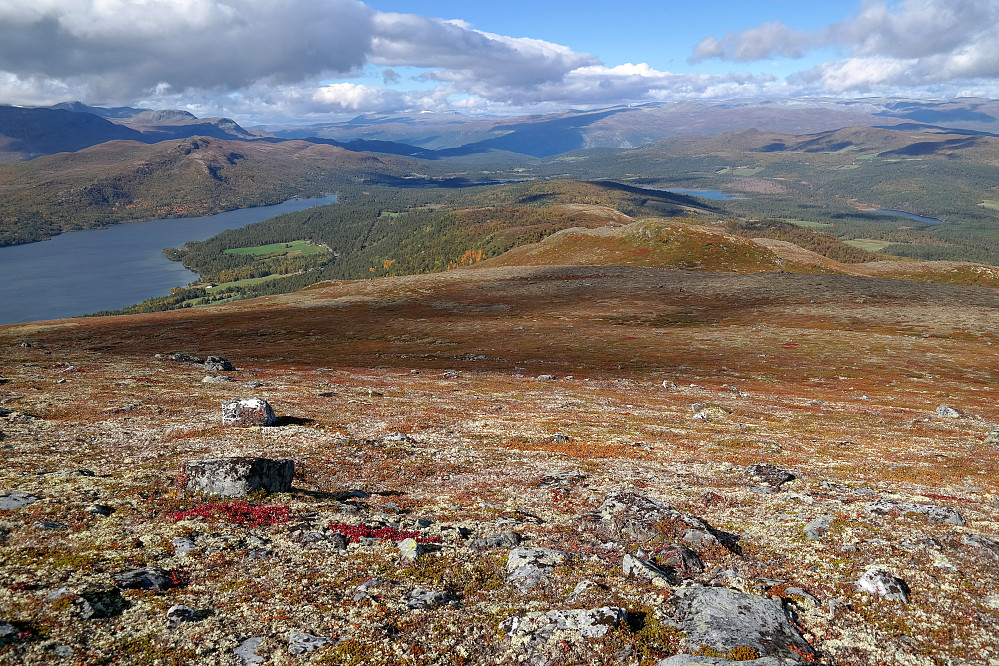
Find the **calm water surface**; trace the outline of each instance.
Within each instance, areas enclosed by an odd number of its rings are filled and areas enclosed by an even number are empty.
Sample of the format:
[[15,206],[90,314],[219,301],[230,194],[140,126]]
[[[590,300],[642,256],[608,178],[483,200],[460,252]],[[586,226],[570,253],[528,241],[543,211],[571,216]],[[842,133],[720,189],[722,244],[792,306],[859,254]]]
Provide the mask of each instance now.
[[323,198],[293,199],[276,205],[231,211],[208,217],[169,219],[115,225],[107,229],[78,231],[61,234],[47,241],[0,248],[0,282],[3,286],[3,296],[0,300],[0,325],[69,317],[125,307],[153,297],[166,295],[171,288],[185,285],[197,279],[197,274],[166,258],[162,253],[163,248],[180,247],[187,241],[204,240],[225,230],[237,228],[277,215],[335,202],[336,196]]

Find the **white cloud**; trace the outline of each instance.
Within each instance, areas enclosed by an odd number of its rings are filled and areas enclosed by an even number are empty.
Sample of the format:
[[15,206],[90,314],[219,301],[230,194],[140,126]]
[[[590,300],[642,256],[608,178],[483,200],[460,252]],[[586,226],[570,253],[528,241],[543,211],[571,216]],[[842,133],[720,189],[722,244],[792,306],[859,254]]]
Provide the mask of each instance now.
[[856,15],[822,29],[813,31],[798,31],[776,23],[768,23],[749,30],[730,33],[721,38],[707,37],[695,48],[690,60],[696,62],[711,58],[736,61],[749,61],[777,57],[798,57],[816,48],[835,48],[844,52],[845,58],[826,62],[788,78],[790,82],[817,93],[886,92],[930,86],[959,86],[999,76],[999,0],[903,0],[898,2],[867,1]]
[[320,109],[338,113],[372,111],[380,112],[401,110],[407,106],[405,96],[392,90],[348,83],[337,83],[323,86],[316,90],[311,99],[318,104]]

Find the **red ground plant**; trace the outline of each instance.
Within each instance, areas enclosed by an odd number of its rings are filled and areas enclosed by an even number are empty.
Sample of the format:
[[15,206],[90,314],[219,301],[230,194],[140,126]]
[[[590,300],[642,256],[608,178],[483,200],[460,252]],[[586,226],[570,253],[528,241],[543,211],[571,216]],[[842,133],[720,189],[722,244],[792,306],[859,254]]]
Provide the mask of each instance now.
[[279,506],[254,506],[245,501],[232,501],[228,502],[213,502],[190,509],[168,514],[174,522],[196,517],[221,520],[232,523],[258,527],[287,522],[290,518],[291,512],[287,507]]

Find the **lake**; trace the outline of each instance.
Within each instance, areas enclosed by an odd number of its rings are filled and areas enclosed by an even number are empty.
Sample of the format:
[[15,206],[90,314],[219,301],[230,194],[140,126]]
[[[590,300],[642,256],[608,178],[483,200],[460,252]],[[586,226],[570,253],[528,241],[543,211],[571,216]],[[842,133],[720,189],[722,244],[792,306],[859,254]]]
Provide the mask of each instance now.
[[937,218],[927,217],[901,211],[886,209],[878,209],[874,210],[867,210],[863,212],[899,216],[926,223],[943,224],[942,220]]
[[642,188],[657,191],[663,191],[673,193],[688,195],[710,200],[724,200],[743,199],[747,197],[722,192],[717,190],[701,190],[674,188]]
[[50,240],[0,248],[0,278],[6,297],[0,300],[0,325],[70,317],[126,307],[153,297],[166,295],[172,288],[186,285],[200,277],[179,263],[168,260],[161,251],[166,248],[182,247],[185,242],[203,240],[229,229],[239,228],[274,216],[336,202],[336,195],[322,198],[294,199],[275,205],[236,210],[206,217],[168,219],[119,224],[103,229],[76,231],[60,234]]

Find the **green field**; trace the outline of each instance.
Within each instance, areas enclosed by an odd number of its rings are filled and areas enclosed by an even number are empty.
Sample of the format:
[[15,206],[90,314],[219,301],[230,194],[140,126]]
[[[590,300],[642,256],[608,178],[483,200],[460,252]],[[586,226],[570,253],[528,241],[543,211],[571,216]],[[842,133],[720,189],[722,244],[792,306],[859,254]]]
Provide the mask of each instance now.
[[784,221],[799,227],[808,228],[826,228],[834,226],[830,223],[817,222],[805,220],[797,220],[789,219]]
[[858,238],[860,239],[845,240],[844,242],[848,245],[864,250],[872,252],[879,252],[888,246],[892,244],[891,242],[869,239]]
[[279,255],[287,255],[306,256],[320,254],[328,251],[323,247],[311,244],[306,241],[294,241],[286,243],[275,243],[258,246],[225,250],[225,254],[245,255],[259,257],[265,257]]

